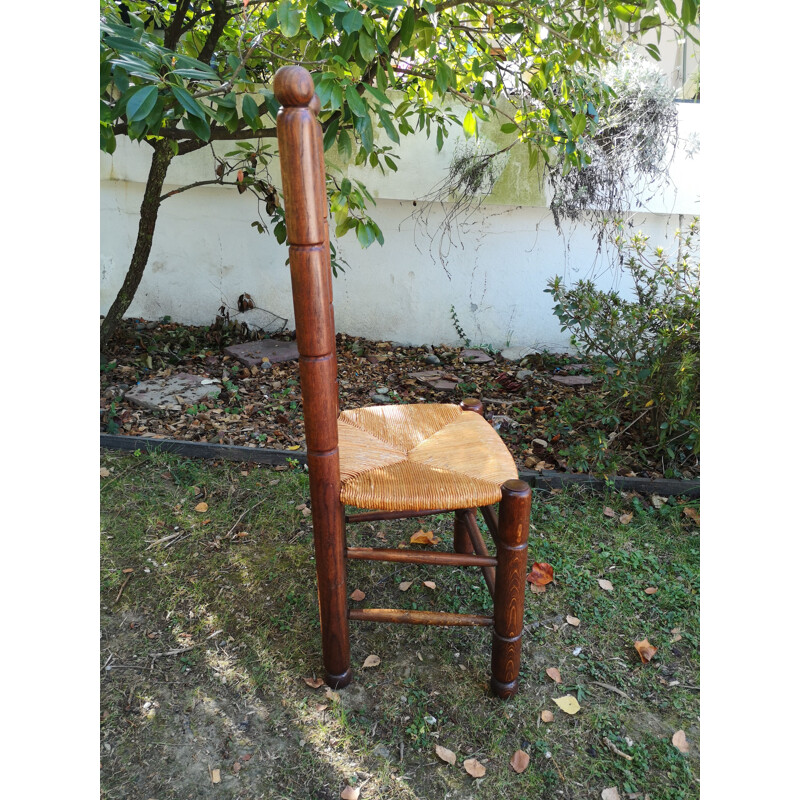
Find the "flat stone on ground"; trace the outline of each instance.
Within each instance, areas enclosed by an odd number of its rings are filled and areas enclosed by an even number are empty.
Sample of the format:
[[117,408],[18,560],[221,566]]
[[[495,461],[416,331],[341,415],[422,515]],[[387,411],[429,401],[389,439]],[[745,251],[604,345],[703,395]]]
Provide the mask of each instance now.
[[559,375],[551,376],[551,380],[562,385],[569,386],[581,386],[593,384],[593,379],[588,376],[569,375],[565,376]]
[[299,359],[299,352],[295,341],[285,341],[266,339],[234,345],[224,348],[224,353],[235,358],[248,367],[261,366],[266,358],[271,364]]
[[494,360],[485,351],[478,349],[466,349],[461,351],[460,355],[463,360],[470,363],[494,363]]
[[[203,376],[185,373],[179,373],[166,378],[145,380],[139,383],[125,394],[125,398],[135,405],[151,409],[159,409],[174,406],[192,405],[202,400],[212,393],[217,393],[221,390],[219,384],[211,381]],[[209,383],[202,383],[207,379]]]
[[421,382],[426,384],[435,389],[446,390],[451,390],[455,389],[459,382],[458,377],[444,372],[441,370],[426,370],[428,371],[410,373],[410,376]]

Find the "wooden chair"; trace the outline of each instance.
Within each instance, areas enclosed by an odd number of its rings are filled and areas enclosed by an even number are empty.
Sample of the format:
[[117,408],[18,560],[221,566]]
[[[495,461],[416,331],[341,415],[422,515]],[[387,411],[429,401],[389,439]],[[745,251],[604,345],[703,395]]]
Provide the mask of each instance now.
[[[493,627],[491,689],[500,697],[511,697],[518,690],[531,491],[519,478],[513,459],[492,427],[483,419],[480,401],[467,399],[460,404],[380,405],[339,413],[325,172],[321,128],[316,118],[320,106],[310,74],[300,66],[285,66],[276,73],[274,94],[282,106],[277,123],[306,436],[325,682],[334,689],[351,682],[349,620]],[[494,616],[488,616],[390,609],[348,609],[346,559],[366,559],[409,563],[481,567],[494,603]],[[417,517],[454,510],[454,553],[347,547],[345,524],[372,520]],[[496,544],[496,556],[490,556],[475,519],[479,507]],[[345,504],[374,511],[345,517]],[[499,518],[492,507],[499,500]]]

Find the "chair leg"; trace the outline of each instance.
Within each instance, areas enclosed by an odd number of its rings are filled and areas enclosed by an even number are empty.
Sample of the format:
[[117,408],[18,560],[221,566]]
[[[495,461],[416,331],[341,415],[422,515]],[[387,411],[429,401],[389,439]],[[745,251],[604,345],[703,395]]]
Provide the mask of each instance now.
[[[325,682],[332,688],[342,688],[351,683],[349,630],[347,605],[344,508],[337,498],[328,498],[329,503],[325,504],[322,497],[314,498],[315,486],[312,481],[312,507],[319,510],[314,522],[314,535],[320,621]],[[324,495],[324,485],[320,491]]]
[[525,594],[525,578],[527,567],[527,543],[530,523],[531,491],[527,483],[520,480],[510,480],[503,483],[499,514],[499,534],[497,544],[497,557],[496,584],[494,602],[494,620],[491,687],[494,694],[503,699],[513,696],[518,690]]
[[469,512],[465,510],[458,510],[455,512],[454,525],[454,551],[458,553],[473,554],[474,550],[468,531],[465,517]]

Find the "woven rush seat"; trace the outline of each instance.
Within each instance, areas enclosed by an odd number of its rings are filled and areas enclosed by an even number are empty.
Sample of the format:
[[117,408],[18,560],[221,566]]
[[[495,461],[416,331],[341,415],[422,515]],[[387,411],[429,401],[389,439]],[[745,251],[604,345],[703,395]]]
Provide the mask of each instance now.
[[341,412],[338,419],[342,503],[360,508],[393,511],[432,509],[453,510],[491,505],[501,500],[501,486],[506,480],[519,478],[513,459],[498,434],[482,416],[452,404],[419,404],[365,407]]

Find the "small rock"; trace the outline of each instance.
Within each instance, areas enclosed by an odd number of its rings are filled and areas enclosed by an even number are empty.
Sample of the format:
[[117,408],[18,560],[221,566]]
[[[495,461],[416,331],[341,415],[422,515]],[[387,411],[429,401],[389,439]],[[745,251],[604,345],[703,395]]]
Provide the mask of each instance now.
[[376,393],[380,395],[386,395],[389,393],[389,389],[386,387],[381,387],[377,388]]
[[442,363],[440,358],[434,354],[429,355],[425,356],[424,361],[429,364],[435,365],[439,365]]
[[494,359],[482,350],[476,349],[466,349],[461,351],[460,356],[465,362],[472,363],[494,363]]
[[531,370],[525,369],[519,369],[516,374],[516,378],[519,380],[524,380],[536,374]]
[[373,394],[369,399],[375,403],[384,404],[392,403],[391,398],[385,395],[379,394]]
[[567,375],[555,375],[550,377],[552,381],[566,386],[583,386],[593,384],[593,380],[590,376]]
[[427,353],[432,354],[434,351],[432,345],[428,344],[424,344],[424,348]]
[[391,759],[391,754],[388,748],[384,745],[380,744],[374,748],[373,753],[387,760]]
[[247,367],[260,366],[265,363],[264,359],[271,363],[275,363],[299,359],[297,343],[293,341],[283,341],[266,339],[229,346],[224,349],[224,354],[235,358]]

